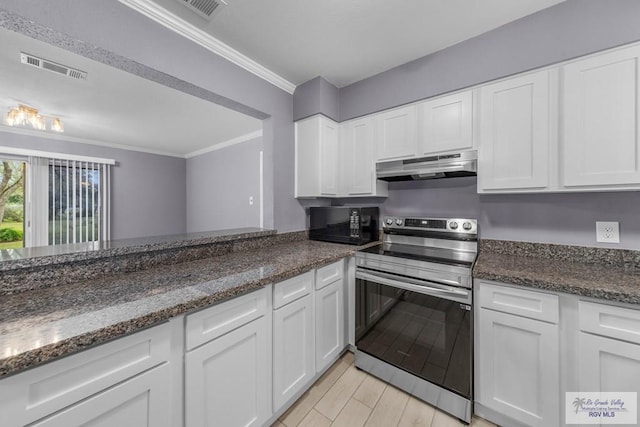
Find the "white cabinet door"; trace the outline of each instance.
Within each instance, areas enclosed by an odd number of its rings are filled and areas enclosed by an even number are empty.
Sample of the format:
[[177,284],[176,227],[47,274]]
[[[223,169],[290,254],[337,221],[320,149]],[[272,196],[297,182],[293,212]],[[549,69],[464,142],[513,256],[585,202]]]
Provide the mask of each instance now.
[[563,186],[568,187],[621,185],[640,185],[640,150],[638,128],[640,93],[638,81],[640,46],[628,48],[616,50],[570,63],[563,67],[564,77],[563,83],[564,105],[563,109],[564,131],[562,163],[564,167]]
[[316,319],[316,368],[317,372],[321,371],[334,361],[334,360],[345,347],[344,338],[344,309],[343,280],[340,279],[316,291],[315,295]]
[[419,105],[419,115],[418,119],[420,132],[420,139],[422,146],[422,154],[429,154],[473,148],[473,98],[472,91],[466,91],[425,102]]
[[579,301],[579,322],[580,330],[578,338],[578,386],[577,391],[586,392],[636,392],[639,399],[636,403],[640,405],[640,310],[589,301]]
[[549,184],[550,123],[550,98],[549,71],[545,70],[484,86],[480,90],[480,130],[478,180],[480,192],[491,190],[522,189],[545,189]]
[[410,105],[408,106],[380,113],[374,116],[374,120],[376,144],[376,159],[379,161],[384,160],[406,158],[415,156],[418,151],[417,142],[417,105]]
[[338,195],[338,183],[339,163],[338,149],[339,125],[326,117],[320,117],[320,194],[326,196],[334,196]]
[[559,346],[557,325],[484,309],[479,309],[478,318],[478,340],[476,344],[476,355],[478,366],[476,373],[476,401],[489,408],[531,426],[551,427],[559,425],[560,410],[559,375]]
[[170,364],[165,364],[117,385],[106,391],[93,396],[32,425],[42,427],[64,427],[77,426],[108,427],[116,426],[147,427],[171,427],[171,411],[173,394],[170,389]]
[[267,318],[261,317],[210,342],[186,354],[185,359],[185,423],[187,427],[218,426],[261,426],[271,417],[270,352]]
[[273,316],[273,387],[274,393],[273,406],[274,412],[278,411],[281,407],[299,391],[306,387],[315,375],[315,347],[313,313],[313,303],[312,294],[307,295],[274,311]]
[[342,145],[343,151],[343,160],[342,177],[344,181],[344,192],[348,195],[361,195],[372,194],[375,189],[375,174],[374,141],[373,122],[371,117],[352,121],[343,124],[344,128]]
[[338,142],[339,124],[321,115],[295,122],[295,197],[304,197],[334,196],[338,194],[338,177],[339,169]]
[[579,348],[578,369],[578,391],[587,392],[636,392],[640,402],[640,345],[580,332],[578,343]]

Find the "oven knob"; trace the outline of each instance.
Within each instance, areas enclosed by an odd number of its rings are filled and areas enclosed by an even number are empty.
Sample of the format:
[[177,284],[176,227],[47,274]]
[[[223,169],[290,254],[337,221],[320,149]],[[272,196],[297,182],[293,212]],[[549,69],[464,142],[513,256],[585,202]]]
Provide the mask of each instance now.
[[393,219],[391,218],[387,218],[386,220],[386,224],[388,225],[392,225],[393,223]]
[[472,228],[472,224],[469,222],[464,222],[463,225],[463,229],[466,230],[471,230]]
[[402,226],[403,221],[401,221],[403,220],[399,218],[397,219],[396,220],[396,225],[398,226]]
[[456,230],[458,227],[458,223],[454,221],[453,221],[449,223],[449,225],[452,230]]

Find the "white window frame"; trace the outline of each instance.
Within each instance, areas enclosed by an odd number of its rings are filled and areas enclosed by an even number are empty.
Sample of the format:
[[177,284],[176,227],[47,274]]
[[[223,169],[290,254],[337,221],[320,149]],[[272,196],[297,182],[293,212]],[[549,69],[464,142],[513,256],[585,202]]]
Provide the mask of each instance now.
[[[84,164],[88,167],[99,166],[101,177],[103,199],[100,204],[99,219],[102,223],[97,241],[106,241],[110,239],[110,167],[117,163],[112,159],[100,158],[34,150],[11,147],[0,147],[0,158],[4,156],[11,159],[25,161],[28,165],[25,180],[25,210],[24,214],[25,228],[24,242],[26,247],[43,246],[49,245],[48,237],[49,231],[49,165],[67,166],[75,164]],[[72,220],[75,221],[75,214]],[[69,243],[76,243],[70,240]]]

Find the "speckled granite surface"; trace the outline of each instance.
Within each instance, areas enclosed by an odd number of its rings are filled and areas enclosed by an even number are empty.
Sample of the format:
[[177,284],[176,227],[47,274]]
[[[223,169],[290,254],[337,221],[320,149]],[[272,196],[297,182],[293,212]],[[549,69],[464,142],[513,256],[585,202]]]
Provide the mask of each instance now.
[[106,242],[95,242],[27,248],[0,250],[0,271],[3,272],[21,268],[38,267],[68,262],[79,261],[163,250],[176,249],[193,246],[235,241],[241,239],[251,238],[275,235],[277,231],[257,228],[241,228],[203,232],[130,239],[114,240]]
[[251,250],[235,252],[211,258],[171,265],[161,266],[137,272],[122,274],[35,290],[24,293],[4,296],[0,299],[0,376],[16,372],[124,335],[169,319],[178,315],[190,312],[285,279],[353,254],[357,247],[306,240],[275,244]]
[[491,280],[505,283],[626,303],[640,304],[640,252],[628,250],[572,246],[491,240],[482,240],[480,246],[480,252],[473,273],[475,279]]
[[0,253],[13,254],[25,253],[33,256],[27,257],[16,257],[13,261],[0,261],[0,296],[81,281],[113,274],[138,271],[160,265],[176,264],[194,260],[208,258],[232,252],[267,246],[283,242],[307,240],[306,231],[276,234],[274,230],[252,229],[234,229],[220,231],[115,241],[87,251],[76,251],[78,245],[63,245],[59,248],[50,247],[0,251]]

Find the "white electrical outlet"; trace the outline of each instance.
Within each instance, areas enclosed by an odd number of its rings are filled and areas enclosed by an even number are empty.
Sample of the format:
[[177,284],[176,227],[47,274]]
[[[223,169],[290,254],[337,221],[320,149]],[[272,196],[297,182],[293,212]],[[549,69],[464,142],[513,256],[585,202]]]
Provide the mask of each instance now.
[[253,196],[250,196],[249,199],[249,205],[253,205],[254,201],[253,200]]
[[604,243],[620,243],[619,226],[619,222],[596,221],[596,241]]

